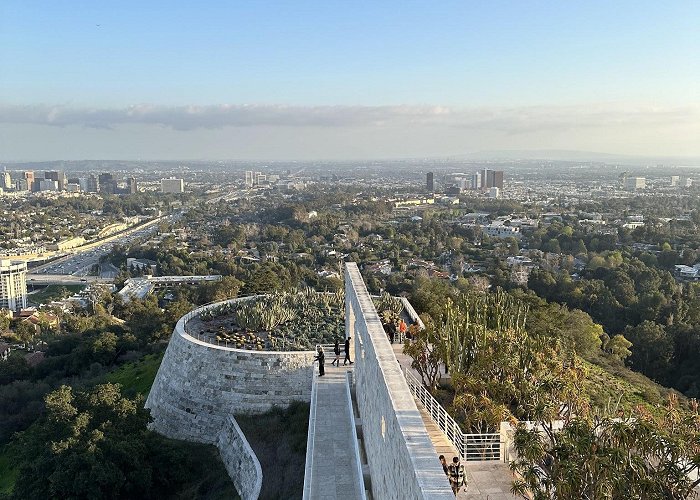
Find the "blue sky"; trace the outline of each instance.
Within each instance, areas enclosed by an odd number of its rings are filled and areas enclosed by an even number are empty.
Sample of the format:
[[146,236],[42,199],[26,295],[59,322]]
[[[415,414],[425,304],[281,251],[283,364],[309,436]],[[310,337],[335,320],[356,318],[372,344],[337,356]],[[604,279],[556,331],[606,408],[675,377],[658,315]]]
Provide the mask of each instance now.
[[[109,2],[4,0],[0,5],[0,103],[11,108],[0,115],[3,131],[15,135],[28,126],[38,130],[52,127],[26,115],[27,106],[60,106],[62,114],[72,110],[74,121],[61,122],[63,128],[101,126],[80,117],[80,110],[113,110],[138,105],[169,107],[234,105],[289,106],[308,114],[309,108],[341,106],[339,113],[351,112],[357,107],[416,106],[466,110],[519,110],[535,107],[564,111],[608,104],[627,113],[642,108],[664,116],[692,107],[685,119],[695,133],[700,91],[700,1],[558,1],[360,2],[356,1],[220,2],[125,1]],[[125,139],[117,133],[124,127],[156,127],[153,119],[146,124],[104,123],[105,128],[116,126],[115,141]],[[633,152],[645,135],[628,144],[629,130],[618,151]],[[686,154],[700,154],[689,135],[678,152]],[[658,153],[672,154],[677,142],[658,143]],[[384,116],[362,126],[375,127],[388,121]],[[603,142],[597,149],[615,147]],[[540,139],[533,147],[547,147]],[[579,147],[596,147],[583,141]],[[467,151],[479,146],[467,144]]]

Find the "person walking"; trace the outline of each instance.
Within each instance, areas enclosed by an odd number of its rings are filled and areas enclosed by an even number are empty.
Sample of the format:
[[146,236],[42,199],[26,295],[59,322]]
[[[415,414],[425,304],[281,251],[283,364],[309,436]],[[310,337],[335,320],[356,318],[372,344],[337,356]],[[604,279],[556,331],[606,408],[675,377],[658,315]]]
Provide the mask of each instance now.
[[318,360],[319,364],[319,376],[323,376],[325,373],[325,357],[322,346],[318,344],[317,351],[318,353],[314,360]]
[[449,478],[450,483],[453,492],[456,497],[461,487],[466,484],[466,477],[464,465],[460,461],[459,457],[455,456],[453,459],[453,463],[448,466]]
[[340,351],[339,342],[336,338],[334,348],[335,359],[333,360],[332,365],[335,365],[339,367]]
[[344,367],[348,362],[353,365],[353,361],[351,361],[350,356],[350,341],[352,337],[351,338],[350,336],[346,338],[344,348],[345,356],[344,363]]

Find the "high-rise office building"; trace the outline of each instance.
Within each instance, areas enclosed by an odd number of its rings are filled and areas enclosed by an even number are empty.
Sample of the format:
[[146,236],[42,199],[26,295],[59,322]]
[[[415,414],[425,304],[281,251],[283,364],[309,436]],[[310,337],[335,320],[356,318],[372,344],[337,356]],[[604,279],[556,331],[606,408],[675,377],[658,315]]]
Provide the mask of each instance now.
[[56,181],[59,190],[64,190],[67,183],[67,179],[64,172],[60,171],[45,171],[44,178],[47,180]]
[[493,187],[493,170],[487,169],[483,169],[481,173],[481,188],[483,189],[487,189],[491,187]]
[[9,172],[3,172],[2,177],[2,187],[5,189],[13,189],[14,185],[12,181],[11,176]]
[[99,181],[97,177],[93,174],[90,174],[87,178],[86,183],[86,187],[85,191],[91,193],[97,193],[99,188]]
[[103,173],[99,175],[99,192],[106,194],[115,194],[117,191],[117,183],[112,174],[110,173]]
[[127,189],[129,194],[134,194],[138,192],[137,182],[135,178],[130,176],[127,180]]
[[671,176],[671,184],[669,184],[673,187],[679,186],[680,176],[676,175],[673,176]]
[[35,181],[35,186],[39,185],[38,186],[37,191],[59,191],[59,186],[58,181],[49,179],[39,179]]
[[434,173],[429,171],[426,175],[426,188],[429,193],[435,192],[434,191]]
[[27,289],[26,282],[27,266],[26,262],[14,261],[3,259],[0,262],[0,308],[8,309],[12,311],[17,311],[27,307]]
[[252,171],[245,171],[245,186],[249,188],[253,188],[255,181],[254,172]]
[[45,171],[44,174],[44,179],[51,180],[58,182],[60,174],[59,171]]
[[161,179],[161,193],[184,193],[184,180],[175,178],[169,178],[167,179]]
[[472,175],[471,186],[471,188],[476,190],[481,188],[481,182],[482,184],[481,177],[481,172],[477,172]]
[[481,172],[481,182],[479,187],[484,190],[489,189],[493,187],[503,188],[503,171],[496,171],[489,169],[483,169]]
[[24,173],[24,177],[27,182],[29,192],[30,191],[34,191],[34,183],[35,179],[34,172],[32,171],[25,171]]
[[494,171],[493,186],[491,187],[497,187],[495,188],[503,189],[504,185],[504,176],[503,171]]

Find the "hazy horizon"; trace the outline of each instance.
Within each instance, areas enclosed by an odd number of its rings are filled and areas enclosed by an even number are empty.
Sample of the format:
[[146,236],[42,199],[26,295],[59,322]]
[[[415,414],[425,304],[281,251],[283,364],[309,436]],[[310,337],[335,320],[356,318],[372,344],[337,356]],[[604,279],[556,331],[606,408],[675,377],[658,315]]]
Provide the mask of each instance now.
[[700,16],[700,3],[692,1],[657,2],[593,1],[580,5],[531,2],[447,2],[439,4],[310,2],[249,4],[210,1],[195,5],[174,5],[160,0],[147,3],[128,1],[109,6],[76,0],[69,11],[59,4],[10,0],[0,5],[0,159],[4,161],[37,161],[85,159],[164,160],[235,158],[241,160],[369,160],[383,158],[455,157],[481,151],[566,150],[654,158],[700,158],[700,36],[695,25]]

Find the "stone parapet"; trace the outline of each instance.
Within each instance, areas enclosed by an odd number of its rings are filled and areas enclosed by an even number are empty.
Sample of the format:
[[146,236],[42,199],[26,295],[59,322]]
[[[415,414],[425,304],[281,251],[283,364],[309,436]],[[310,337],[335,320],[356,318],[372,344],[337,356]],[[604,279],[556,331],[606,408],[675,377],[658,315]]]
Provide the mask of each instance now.
[[356,264],[347,262],[345,275],[346,295],[346,330],[353,338],[355,350],[354,376],[356,383],[356,396],[362,423],[363,441],[371,477],[372,494],[374,498],[404,498],[432,500],[446,500],[454,498],[438,459],[438,455],[430,439],[407,383],[404,377]]

